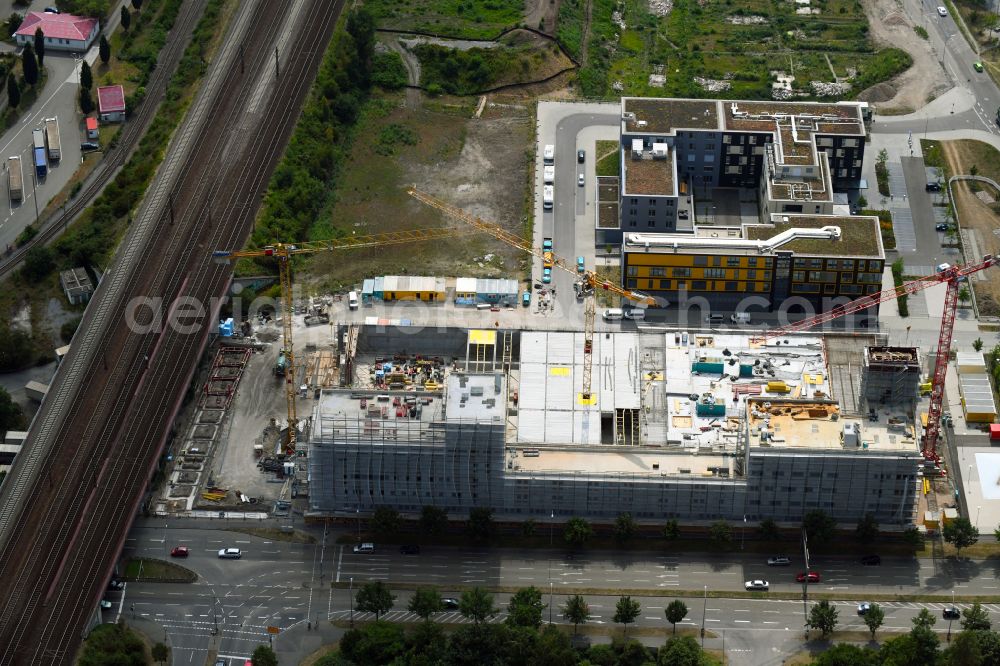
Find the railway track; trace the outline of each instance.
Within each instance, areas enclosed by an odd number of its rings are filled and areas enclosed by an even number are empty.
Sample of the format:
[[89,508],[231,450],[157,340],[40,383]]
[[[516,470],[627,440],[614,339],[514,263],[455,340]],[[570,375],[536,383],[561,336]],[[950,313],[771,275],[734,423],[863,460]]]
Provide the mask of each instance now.
[[163,49],[146,87],[147,95],[130,116],[118,136],[115,148],[107,152],[100,166],[88,177],[80,191],[58,216],[53,212],[43,221],[36,235],[29,241],[0,258],[0,279],[13,271],[32,247],[47,244],[53,240],[91,204],[127,162],[150,126],[166,94],[168,83],[176,70],[207,4],[207,0],[188,0],[183,5],[168,36]]
[[[251,228],[259,200],[286,142],[343,3],[310,2],[287,5],[279,0],[262,1],[251,11],[247,2],[240,8],[252,34],[269,33],[284,11],[296,11],[303,19],[276,85],[272,85],[268,105],[247,98],[262,87],[249,85],[248,79],[269,67],[272,46],[263,39],[243,52],[246,76],[231,52],[241,40],[229,38],[217,62],[228,61],[228,66],[212,70],[222,83],[212,101],[197,100],[209,120],[200,129],[186,123],[161,171],[187,166],[175,194],[164,186],[153,188],[130,236],[143,234],[143,226],[161,227],[153,242],[128,244],[105,283],[119,279],[120,297],[106,310],[114,325],[104,328],[102,352],[91,354],[87,384],[72,403],[68,416],[55,426],[53,453],[14,522],[20,538],[8,539],[0,553],[0,575],[44,582],[32,590],[15,589],[0,620],[0,663],[63,663],[70,658],[84,626],[107,582],[110,566],[117,554],[205,343],[215,313],[202,314],[197,332],[134,333],[120,317],[130,295],[156,294],[172,305],[181,296],[207,301],[224,293],[230,270],[210,263],[212,248],[240,246]],[[239,112],[249,105],[260,113],[259,122]],[[185,142],[198,144],[201,158],[184,151]],[[59,526],[47,524],[47,516],[66,517]],[[258,127],[258,132],[245,132],[246,123]],[[84,322],[99,330],[101,322]]]

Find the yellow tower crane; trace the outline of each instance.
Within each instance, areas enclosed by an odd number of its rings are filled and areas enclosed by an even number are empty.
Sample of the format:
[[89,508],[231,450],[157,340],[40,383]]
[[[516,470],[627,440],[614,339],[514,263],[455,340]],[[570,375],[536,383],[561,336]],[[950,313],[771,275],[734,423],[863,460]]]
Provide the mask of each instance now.
[[[575,265],[552,253],[551,260],[553,266],[561,269],[575,276],[579,275],[588,291],[584,306],[585,329],[584,350],[584,366],[582,388],[579,398],[580,404],[593,405],[596,401],[592,392],[592,360],[594,328],[596,309],[594,293],[597,288],[610,292],[644,305],[657,305],[656,300],[650,296],[624,289],[613,283],[601,278],[593,271],[585,271],[580,275]],[[465,223],[537,258],[546,261],[550,259],[547,255],[551,253],[534,247],[532,243],[499,227],[422,191],[411,187],[407,192],[419,201],[437,209],[449,216]]]
[[291,257],[303,254],[380,247],[450,237],[463,232],[458,228],[433,228],[431,229],[403,231],[383,234],[345,237],[341,239],[295,243],[278,243],[258,249],[237,251],[219,250],[212,252],[216,261],[228,264],[234,259],[247,258],[274,257],[278,263],[282,302],[284,309],[282,320],[285,347],[283,351],[287,364],[285,372],[285,385],[288,425],[285,452],[294,453],[296,446],[296,432],[297,424],[295,371],[292,318],[293,309],[291,263]]

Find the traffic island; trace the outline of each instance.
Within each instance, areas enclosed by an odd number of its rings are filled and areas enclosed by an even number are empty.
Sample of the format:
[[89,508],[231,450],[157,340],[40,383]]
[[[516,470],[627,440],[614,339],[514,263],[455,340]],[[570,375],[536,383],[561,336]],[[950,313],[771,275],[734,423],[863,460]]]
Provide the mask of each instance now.
[[148,558],[133,558],[125,561],[123,578],[129,582],[193,583],[197,580],[197,573],[171,562]]

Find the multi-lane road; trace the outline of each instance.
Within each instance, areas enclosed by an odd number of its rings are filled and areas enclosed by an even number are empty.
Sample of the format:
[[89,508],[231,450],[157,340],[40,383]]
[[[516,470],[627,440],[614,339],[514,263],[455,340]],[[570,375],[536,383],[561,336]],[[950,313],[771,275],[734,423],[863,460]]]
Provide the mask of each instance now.
[[[164,628],[176,663],[201,663],[210,651],[238,665],[257,645],[268,641],[267,627],[277,627],[276,648],[295,651],[317,622],[330,629],[325,620],[349,620],[352,615],[351,593],[367,582],[383,581],[397,596],[389,621],[416,621],[405,608],[415,585],[433,585],[445,596],[456,596],[471,585],[497,590],[496,601],[501,611],[492,621],[502,621],[511,590],[532,585],[542,590],[555,622],[562,622],[558,611],[570,594],[583,593],[591,608],[590,626],[610,626],[618,594],[633,593],[643,606],[637,626],[670,630],[663,608],[674,598],[683,598],[690,612],[678,628],[699,631],[702,623],[716,642],[726,631],[728,649],[746,658],[739,663],[763,663],[759,655],[784,648],[787,641],[800,639],[803,620],[802,586],[793,581],[802,561],[791,553],[791,567],[768,567],[763,556],[748,553],[667,555],[654,552],[591,552],[571,556],[559,547],[528,552],[502,548],[423,548],[419,555],[402,555],[395,546],[377,544],[375,554],[360,555],[334,541],[351,530],[327,533],[311,527],[317,542],[308,544],[281,542],[218,529],[213,525],[148,521],[133,529],[127,540],[124,555],[166,559],[173,545],[186,545],[192,550],[188,559],[175,561],[199,575],[194,584],[129,583],[124,591],[106,593],[114,606],[103,619],[149,620]],[[885,558],[880,566],[863,566],[853,559],[817,555],[811,563],[823,581],[809,586],[809,594],[829,594],[840,613],[840,630],[864,629],[856,604],[890,596],[929,595],[933,602],[883,601],[887,619],[883,631],[905,631],[922,607],[937,614],[956,597],[959,609],[968,606],[971,598],[1000,596],[998,565],[981,561]],[[742,590],[745,579],[769,579],[772,592],[749,599]],[[241,560],[219,560],[218,549],[238,546],[244,554]],[[434,619],[447,623],[467,622],[459,613],[444,611]],[[1000,604],[986,603],[985,608],[1000,622]],[[354,610],[354,620],[372,619]]]

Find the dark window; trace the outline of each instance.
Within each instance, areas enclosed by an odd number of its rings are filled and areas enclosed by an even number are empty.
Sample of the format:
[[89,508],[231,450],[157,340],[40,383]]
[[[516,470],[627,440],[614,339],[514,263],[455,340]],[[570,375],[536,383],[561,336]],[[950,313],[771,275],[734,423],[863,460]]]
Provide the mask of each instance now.
[[738,291],[738,283],[734,281],[727,281],[725,284],[726,291]]
[[691,268],[678,268],[672,268],[672,277],[691,277]]
[[692,290],[706,290],[706,281],[696,280],[692,282]]
[[707,266],[707,257],[703,256],[695,256],[693,262],[694,260],[694,266]]
[[671,287],[671,280],[667,279],[663,279],[659,281],[660,286],[658,287],[662,290],[669,290]]

